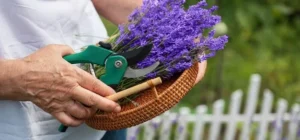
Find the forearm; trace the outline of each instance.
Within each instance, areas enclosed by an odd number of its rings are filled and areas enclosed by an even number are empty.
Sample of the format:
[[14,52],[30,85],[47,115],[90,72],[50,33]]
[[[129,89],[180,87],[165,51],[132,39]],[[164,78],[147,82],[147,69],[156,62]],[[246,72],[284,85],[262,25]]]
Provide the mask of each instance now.
[[98,13],[102,16],[110,21],[115,24],[121,24],[127,22],[128,17],[132,12],[135,8],[140,7],[142,4],[142,0],[92,0],[92,1],[95,6]]

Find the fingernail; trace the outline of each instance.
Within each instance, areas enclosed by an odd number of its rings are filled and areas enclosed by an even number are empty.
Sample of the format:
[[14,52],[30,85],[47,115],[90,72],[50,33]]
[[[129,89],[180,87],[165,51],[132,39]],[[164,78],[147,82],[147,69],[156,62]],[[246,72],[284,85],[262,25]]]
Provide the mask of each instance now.
[[114,110],[114,112],[118,113],[119,112],[121,111],[121,107],[119,106],[117,106]]

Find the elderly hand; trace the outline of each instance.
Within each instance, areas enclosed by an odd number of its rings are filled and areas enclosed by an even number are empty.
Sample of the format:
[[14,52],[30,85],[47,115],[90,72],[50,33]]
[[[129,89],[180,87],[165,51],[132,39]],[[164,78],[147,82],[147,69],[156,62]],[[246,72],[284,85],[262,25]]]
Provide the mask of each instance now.
[[[19,60],[10,66],[11,71],[7,73],[6,79],[1,79],[4,83],[0,84],[0,88],[3,94],[0,93],[0,99],[19,100],[24,100],[31,101],[45,111],[49,113],[66,126],[77,126],[84,122],[84,120],[90,117],[95,113],[97,109],[110,112],[112,111],[117,112],[121,110],[120,106],[116,103],[103,97],[116,93],[115,91],[88,73],[76,66],[72,65],[63,59],[63,56],[74,53],[72,49],[69,47],[61,45],[50,45],[43,48],[31,55]],[[5,95],[5,93],[9,93],[9,95]]]

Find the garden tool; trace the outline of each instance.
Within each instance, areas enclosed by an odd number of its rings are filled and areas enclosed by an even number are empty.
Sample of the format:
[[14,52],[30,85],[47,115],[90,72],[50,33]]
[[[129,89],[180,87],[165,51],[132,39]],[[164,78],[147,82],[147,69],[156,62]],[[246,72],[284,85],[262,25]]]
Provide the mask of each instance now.
[[[134,69],[130,67],[136,65],[140,61],[146,58],[151,51],[153,45],[146,45],[146,46],[131,50],[126,52],[118,53],[113,52],[110,45],[106,43],[101,42],[99,46],[93,45],[88,46],[84,51],[77,53],[65,56],[64,57],[65,60],[72,64],[84,63],[88,63],[93,73],[93,65],[99,65],[105,67],[105,74],[104,74],[97,78],[109,86],[116,87],[122,79],[123,77],[130,78],[136,78],[147,75],[157,68],[159,64],[159,61],[150,66],[146,68],[142,69]],[[62,124],[59,128],[59,132],[66,132],[67,127]],[[94,76],[96,74],[92,73]]]

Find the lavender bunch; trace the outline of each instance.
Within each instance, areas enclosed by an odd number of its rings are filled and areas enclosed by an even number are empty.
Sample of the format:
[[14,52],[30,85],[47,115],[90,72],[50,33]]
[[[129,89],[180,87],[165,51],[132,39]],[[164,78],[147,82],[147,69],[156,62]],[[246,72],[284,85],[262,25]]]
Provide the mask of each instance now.
[[146,59],[138,64],[136,68],[144,68],[149,66],[158,61],[161,63],[161,66],[151,73],[146,76],[146,78],[151,78],[159,76],[165,79],[171,78],[174,74],[179,73],[191,67],[193,63],[202,61],[214,56],[218,50],[223,49],[229,38],[225,35],[214,38],[215,31],[211,28],[221,21],[221,17],[217,15],[213,15],[213,12],[217,10],[216,5],[206,10],[207,3],[203,0],[185,10],[183,6],[185,0],[144,0],[143,5],[140,9],[137,9],[129,16],[129,24],[119,25],[119,34],[115,42],[111,42],[115,45],[114,50],[117,52],[121,52],[150,44],[154,45],[152,52]]
[[122,81],[119,87],[126,88],[144,80],[155,77],[161,77],[166,80],[179,73],[191,67],[194,63],[202,61],[215,56],[216,52],[223,49],[225,45],[228,41],[228,37],[226,35],[215,37],[215,32],[213,28],[217,23],[221,22],[221,17],[213,14],[217,9],[216,5],[209,8],[204,8],[208,6],[205,0],[201,1],[195,5],[190,6],[188,9],[184,9],[183,5],[186,0],[144,0],[142,7],[134,11],[129,17],[129,22],[125,24],[119,25],[118,32],[113,38],[109,40],[113,47],[113,51],[118,53],[144,46],[148,44],[152,44],[153,48],[149,56],[141,62],[137,64],[136,68],[144,68],[149,66],[158,61],[162,64],[154,71],[144,77],[137,79],[126,79]]

